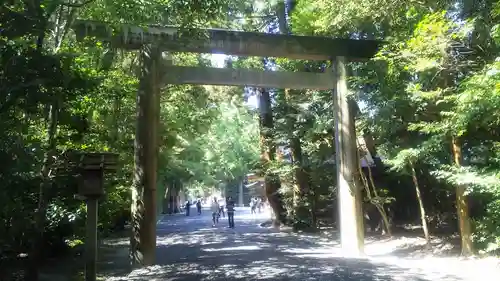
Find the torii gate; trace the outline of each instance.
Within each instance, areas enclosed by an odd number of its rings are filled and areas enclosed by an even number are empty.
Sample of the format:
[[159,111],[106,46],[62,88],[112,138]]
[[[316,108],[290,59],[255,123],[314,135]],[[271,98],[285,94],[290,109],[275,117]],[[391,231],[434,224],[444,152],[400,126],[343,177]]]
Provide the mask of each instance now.
[[[118,31],[104,22],[78,21],[73,25],[78,40],[88,36],[110,43],[115,48],[141,50],[142,69],[138,94],[137,123],[135,143],[135,166],[132,214],[134,233],[139,233],[139,237],[131,237],[132,261],[141,265],[151,265],[155,263],[156,236],[156,197],[158,142],[158,129],[160,105],[159,98],[161,84],[188,84],[250,86],[265,88],[278,88],[332,90],[336,115],[335,139],[341,238],[343,253],[349,256],[356,256],[363,253],[364,239],[361,204],[361,198],[355,184],[357,170],[356,141],[352,110],[349,105],[347,94],[347,84],[346,57],[364,59],[372,57],[378,50],[381,42],[370,40],[334,39],[321,37],[284,35],[210,29],[200,29],[192,30],[195,36],[183,34],[178,28],[153,26],[145,28],[127,25],[121,25]],[[241,56],[284,57],[292,59],[315,60],[331,60],[334,66],[332,73],[290,72],[264,71],[241,69],[228,69],[175,66],[165,64],[162,58],[162,51],[177,52],[216,53]]]

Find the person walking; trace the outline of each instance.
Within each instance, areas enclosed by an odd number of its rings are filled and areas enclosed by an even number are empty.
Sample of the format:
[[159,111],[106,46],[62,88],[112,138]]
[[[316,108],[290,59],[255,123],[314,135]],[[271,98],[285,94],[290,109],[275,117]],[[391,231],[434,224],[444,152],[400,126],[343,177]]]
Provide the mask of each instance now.
[[185,206],[186,216],[190,216],[190,213],[191,203],[188,199],[185,204]]
[[219,217],[221,217],[221,214],[224,219],[225,215],[225,200],[223,199],[222,198],[219,202]]
[[212,217],[213,225],[211,226],[215,227],[216,223],[218,223],[219,217],[219,213],[220,207],[216,197],[214,197],[212,202],[211,205]]
[[228,218],[229,228],[234,228],[234,217],[235,207],[235,203],[231,196],[229,196],[226,202],[226,206],[227,214]]
[[251,214],[255,214],[256,212],[256,199],[254,198],[252,198],[250,202]]
[[201,199],[198,199],[197,203],[196,204],[198,215],[201,215],[201,211],[202,207],[201,203]]

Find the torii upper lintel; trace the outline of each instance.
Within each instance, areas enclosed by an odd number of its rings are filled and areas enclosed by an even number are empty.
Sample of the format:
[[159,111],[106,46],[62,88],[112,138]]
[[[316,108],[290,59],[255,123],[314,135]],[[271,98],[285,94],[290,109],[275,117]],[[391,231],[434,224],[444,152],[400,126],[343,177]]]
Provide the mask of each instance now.
[[109,42],[116,47],[127,49],[138,49],[145,44],[155,44],[165,51],[180,52],[211,53],[222,53],[227,55],[271,57],[284,57],[293,59],[316,60],[328,60],[340,56],[352,58],[371,58],[379,49],[381,42],[374,40],[364,40],[344,39],[309,36],[301,36],[225,30],[219,29],[193,29],[185,31],[173,26],[162,27],[156,26],[142,27],[123,24],[118,28],[114,28],[109,24],[102,22],[78,20],[73,27],[79,39],[89,36],[93,36],[100,40]]

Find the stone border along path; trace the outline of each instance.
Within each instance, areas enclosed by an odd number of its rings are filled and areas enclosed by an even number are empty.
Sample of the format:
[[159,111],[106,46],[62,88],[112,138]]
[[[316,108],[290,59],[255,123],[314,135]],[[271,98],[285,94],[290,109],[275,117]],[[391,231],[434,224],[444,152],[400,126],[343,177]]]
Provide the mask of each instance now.
[[[367,281],[381,280],[400,281],[480,281],[499,280],[500,272],[499,259],[463,260],[451,257],[432,257],[428,256],[410,257],[414,250],[424,243],[423,239],[407,237],[394,239],[378,240],[367,238],[366,245],[367,259],[347,259],[341,257],[339,243],[330,235],[310,235],[279,231],[258,226],[271,217],[268,212],[255,215],[250,214],[249,208],[237,208],[235,218],[235,229],[227,229],[227,219],[222,218],[218,226],[213,229],[209,210],[205,208],[201,216],[195,214],[188,217],[184,215],[162,215],[158,221],[157,256],[157,265],[129,272],[128,257],[129,237],[107,239],[102,243],[99,253],[98,275],[100,280],[119,281],[148,281],[251,280],[308,280]],[[53,277],[44,280],[57,281],[78,279],[58,278]]]

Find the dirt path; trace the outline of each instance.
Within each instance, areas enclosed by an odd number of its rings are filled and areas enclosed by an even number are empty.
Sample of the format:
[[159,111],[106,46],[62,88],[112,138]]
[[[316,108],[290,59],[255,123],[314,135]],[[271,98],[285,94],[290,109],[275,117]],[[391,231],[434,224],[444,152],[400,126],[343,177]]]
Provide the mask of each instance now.
[[[99,278],[111,281],[124,280],[142,281],[157,280],[196,281],[201,280],[313,280],[364,281],[385,280],[396,281],[400,280],[419,281],[481,281],[497,280],[500,275],[500,264],[498,259],[466,260],[445,256],[451,253],[444,242],[435,240],[434,248],[440,251],[432,253],[422,250],[424,242],[421,238],[408,236],[395,239],[366,239],[366,248],[367,257],[363,259],[346,259],[341,256],[340,248],[333,232],[322,235],[307,235],[275,230],[258,226],[269,218],[268,214],[252,215],[245,209],[238,209],[235,217],[236,229],[228,229],[224,218],[217,227],[212,227],[209,212],[204,210],[203,215],[162,217],[158,222],[157,255],[157,265],[152,267],[129,272],[128,261],[128,237],[107,239],[100,248]],[[51,279],[46,280],[56,281],[69,279]]]
[[347,259],[342,257],[338,243],[332,232],[325,236],[297,234],[259,227],[260,223],[268,219],[268,214],[253,216],[245,209],[239,209],[236,215],[236,229],[228,229],[225,224],[212,228],[209,215],[206,211],[202,216],[180,217],[173,219],[166,219],[159,222],[158,231],[157,266],[136,270],[129,274],[113,277],[108,280],[133,280],[137,281],[156,280],[196,281],[201,280],[305,280],[372,281],[376,280],[453,281],[475,281],[479,278],[484,281],[497,280],[500,275],[499,259],[479,260],[463,260],[456,258],[436,257],[437,253],[419,252],[424,241],[417,237],[403,237],[383,240],[367,239],[366,244],[367,257],[363,259]]

